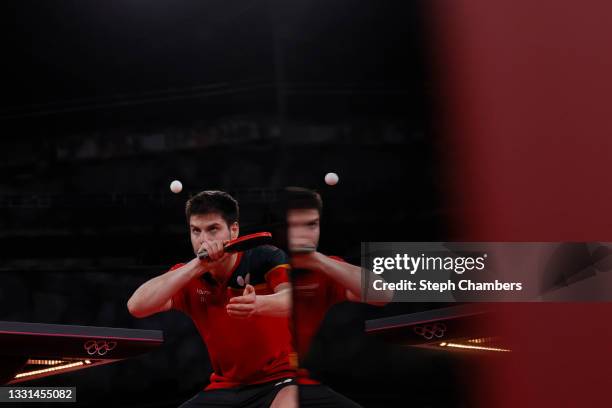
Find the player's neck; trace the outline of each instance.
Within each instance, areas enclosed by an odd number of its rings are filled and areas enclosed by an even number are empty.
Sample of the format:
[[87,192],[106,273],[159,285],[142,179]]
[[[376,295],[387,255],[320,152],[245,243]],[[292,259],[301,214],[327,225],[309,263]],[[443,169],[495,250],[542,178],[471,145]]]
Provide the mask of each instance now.
[[209,271],[218,283],[224,285],[230,277],[231,274],[235,267],[238,260],[238,253],[233,253],[226,258],[223,262],[217,265]]

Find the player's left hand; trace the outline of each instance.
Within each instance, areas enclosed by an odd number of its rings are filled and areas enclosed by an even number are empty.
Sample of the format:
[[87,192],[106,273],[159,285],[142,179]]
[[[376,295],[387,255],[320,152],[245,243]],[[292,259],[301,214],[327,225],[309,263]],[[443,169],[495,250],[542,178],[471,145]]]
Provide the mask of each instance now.
[[256,314],[258,306],[257,297],[254,287],[248,283],[244,290],[243,295],[231,298],[226,307],[227,313],[232,317],[242,319],[248,318]]

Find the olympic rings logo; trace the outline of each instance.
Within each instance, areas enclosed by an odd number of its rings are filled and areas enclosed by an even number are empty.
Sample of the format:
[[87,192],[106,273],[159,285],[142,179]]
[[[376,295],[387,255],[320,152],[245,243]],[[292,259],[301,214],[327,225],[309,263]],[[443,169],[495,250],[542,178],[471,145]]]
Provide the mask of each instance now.
[[414,327],[414,331],[417,335],[421,336],[427,340],[431,340],[435,337],[437,338],[441,338],[444,336],[447,329],[446,325],[442,323],[436,323],[431,325],[418,326]]
[[95,340],[91,340],[84,343],[84,348],[89,355],[103,356],[114,349],[117,345],[117,341]]

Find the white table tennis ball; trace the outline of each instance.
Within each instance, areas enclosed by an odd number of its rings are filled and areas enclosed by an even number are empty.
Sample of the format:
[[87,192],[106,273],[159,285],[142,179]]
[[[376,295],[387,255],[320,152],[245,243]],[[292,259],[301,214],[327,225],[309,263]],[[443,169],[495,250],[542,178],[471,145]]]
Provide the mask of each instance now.
[[336,173],[330,172],[325,175],[325,183],[331,186],[336,185],[339,181],[339,177]]
[[177,180],[173,180],[170,185],[170,189],[173,193],[177,194],[181,192],[183,187],[181,182]]

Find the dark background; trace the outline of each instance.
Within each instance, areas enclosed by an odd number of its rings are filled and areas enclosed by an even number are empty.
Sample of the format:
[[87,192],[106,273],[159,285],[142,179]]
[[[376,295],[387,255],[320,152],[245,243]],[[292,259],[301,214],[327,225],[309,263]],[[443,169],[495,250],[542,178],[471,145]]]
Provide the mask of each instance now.
[[[437,136],[435,82],[428,74],[427,30],[419,2],[335,1],[125,1],[4,1],[1,47],[4,73],[0,78],[0,320],[154,329],[164,329],[167,344],[150,354],[114,364],[40,380],[30,385],[77,385],[80,406],[177,406],[206,385],[211,368],[204,347],[189,319],[175,311],[137,321],[127,313],[126,300],[141,283],[192,256],[183,211],[188,195],[204,189],[223,189],[233,194],[241,204],[242,233],[273,228],[279,189],[289,184],[318,189],[324,198],[321,251],[358,263],[360,241],[446,241],[445,225],[450,209],[440,196],[445,187],[437,166],[442,140]],[[366,406],[461,406],[447,358],[385,345],[363,335],[363,319],[393,313],[421,310],[429,305],[393,305],[382,309],[356,304],[341,304],[332,309],[313,348],[312,371],[327,384]],[[326,187],[322,179],[328,171],[339,173],[340,184]],[[185,190],[176,196],[169,191],[169,182],[179,178]]]

